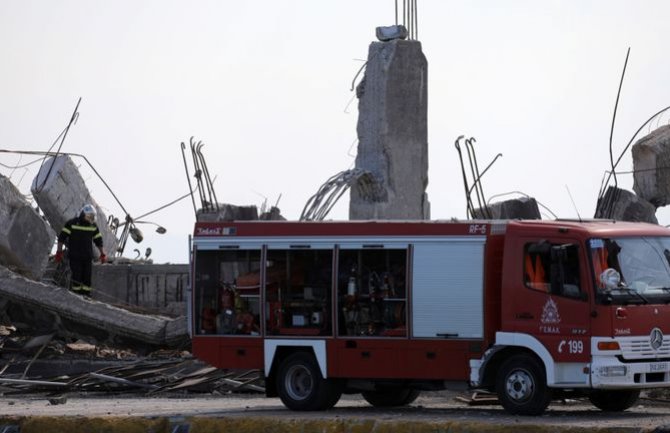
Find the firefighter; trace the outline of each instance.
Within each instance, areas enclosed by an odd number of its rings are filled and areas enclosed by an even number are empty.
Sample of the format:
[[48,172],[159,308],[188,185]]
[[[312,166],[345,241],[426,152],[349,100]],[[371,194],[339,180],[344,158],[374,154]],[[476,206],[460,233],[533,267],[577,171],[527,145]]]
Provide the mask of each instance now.
[[63,259],[63,245],[67,244],[69,263],[71,271],[71,281],[70,288],[73,292],[87,297],[91,297],[91,278],[93,254],[93,243],[97,247],[100,253],[100,263],[106,263],[106,256],[104,252],[102,236],[95,222],[96,212],[92,205],[86,204],[80,211],[78,216],[66,222],[58,237],[57,249],[55,260],[58,264]]

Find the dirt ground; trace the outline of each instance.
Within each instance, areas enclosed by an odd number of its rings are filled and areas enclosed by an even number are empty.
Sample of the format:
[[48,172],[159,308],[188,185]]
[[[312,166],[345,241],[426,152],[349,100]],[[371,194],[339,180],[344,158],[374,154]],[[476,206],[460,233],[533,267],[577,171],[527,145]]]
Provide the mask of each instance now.
[[0,416],[130,417],[153,417],[188,418],[193,417],[274,419],[295,421],[326,420],[373,420],[377,422],[420,422],[439,423],[446,422],[483,423],[490,426],[513,426],[532,425],[548,427],[571,427],[600,429],[623,428],[629,431],[651,431],[660,426],[670,426],[670,403],[641,398],[639,404],[623,413],[604,413],[591,406],[588,401],[574,400],[553,403],[544,415],[537,417],[522,417],[509,415],[499,406],[470,406],[454,399],[460,394],[452,393],[432,393],[426,392],[409,407],[398,409],[381,409],[370,407],[359,395],[344,396],[333,410],[322,412],[301,413],[288,411],[277,398],[268,399],[256,394],[241,394],[221,396],[205,396],[189,397],[179,396],[143,397],[136,395],[110,397],[70,395],[65,402],[49,401],[49,397],[42,395],[10,396],[0,397]]

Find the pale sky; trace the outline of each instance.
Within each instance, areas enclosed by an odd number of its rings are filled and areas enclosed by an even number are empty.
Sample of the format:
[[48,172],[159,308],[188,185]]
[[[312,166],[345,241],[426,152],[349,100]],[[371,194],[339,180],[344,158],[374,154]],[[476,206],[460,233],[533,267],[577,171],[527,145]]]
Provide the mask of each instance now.
[[[180,147],[193,136],[205,143],[204,151],[220,202],[244,205],[278,202],[284,216],[297,220],[305,203],[329,176],[353,166],[356,149],[357,102],[349,88],[366,55],[376,26],[394,24],[394,0],[121,1],[81,0],[0,0],[0,149],[46,151],[69,120],[78,98],[82,97],[78,122],[72,127],[62,151],[86,154],[133,217],[169,202],[188,191]],[[419,0],[419,38],[428,61],[429,200],[433,219],[466,218],[459,160],[453,144],[458,135],[475,136],[480,169],[498,153],[504,154],[483,178],[486,196],[520,190],[538,199],[560,217],[577,217],[565,186],[570,190],[581,217],[592,217],[603,172],[609,168],[608,143],[612,113],[627,47],[632,47],[614,131],[615,159],[637,129],[652,114],[670,103],[670,58],[668,54],[670,1]],[[190,199],[151,216],[150,220],[168,228],[165,236],[153,233],[150,226],[144,226],[145,240],[140,246],[130,241],[124,255],[134,257],[133,249],[152,247],[155,262],[185,263],[194,217]],[[96,201],[110,213],[122,217],[119,207],[86,167],[81,170]],[[22,169],[0,168],[27,195],[38,164]],[[346,195],[328,217],[345,220],[349,212]],[[30,162],[32,158],[0,155],[0,163],[7,165]],[[632,191],[632,175],[620,175],[619,186]],[[629,151],[617,170],[633,169]],[[670,212],[659,210],[659,223],[670,224]],[[668,124],[670,116],[663,117],[657,124]]]

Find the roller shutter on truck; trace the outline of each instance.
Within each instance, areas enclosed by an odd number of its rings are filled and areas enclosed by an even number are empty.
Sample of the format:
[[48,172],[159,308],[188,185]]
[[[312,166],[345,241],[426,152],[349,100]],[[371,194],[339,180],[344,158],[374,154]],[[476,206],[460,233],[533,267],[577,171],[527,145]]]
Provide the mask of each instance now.
[[485,237],[469,237],[450,240],[420,243],[414,244],[413,250],[412,291],[413,306],[412,311],[413,337],[436,338],[483,338],[483,307],[484,257]]

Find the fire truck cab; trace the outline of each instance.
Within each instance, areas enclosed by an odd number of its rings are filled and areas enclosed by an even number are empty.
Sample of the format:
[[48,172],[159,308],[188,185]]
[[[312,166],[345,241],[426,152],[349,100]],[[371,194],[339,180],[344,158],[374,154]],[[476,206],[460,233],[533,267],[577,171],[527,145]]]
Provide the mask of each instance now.
[[343,393],[360,393],[373,406],[401,406],[413,402],[422,390],[436,390],[458,384],[496,392],[503,407],[512,414],[535,415],[544,412],[552,398],[584,394],[601,410],[623,411],[635,403],[641,389],[669,386],[670,378],[670,284],[670,230],[652,224],[611,221],[384,221],[308,222],[263,221],[196,223],[192,246],[190,315],[194,356],[222,369],[259,369],[264,373],[267,396],[277,396],[292,410],[324,410],[335,405]]

